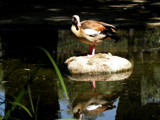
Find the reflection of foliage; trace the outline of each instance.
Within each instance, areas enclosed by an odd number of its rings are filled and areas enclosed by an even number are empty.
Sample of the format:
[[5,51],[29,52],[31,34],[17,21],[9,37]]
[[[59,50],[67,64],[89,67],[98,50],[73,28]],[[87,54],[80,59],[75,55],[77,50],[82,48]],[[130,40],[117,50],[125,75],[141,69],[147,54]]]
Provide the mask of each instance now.
[[148,103],[159,103],[160,101],[160,84],[159,80],[160,74],[159,76],[160,66],[157,64],[147,64],[145,65],[146,69],[145,71],[145,75],[142,79],[141,85],[142,85],[141,91],[142,95],[141,96],[142,100],[142,104],[144,105]]
[[145,33],[144,46],[147,46],[147,48],[154,47],[158,47],[160,44],[160,28],[156,27],[158,28],[146,30]]

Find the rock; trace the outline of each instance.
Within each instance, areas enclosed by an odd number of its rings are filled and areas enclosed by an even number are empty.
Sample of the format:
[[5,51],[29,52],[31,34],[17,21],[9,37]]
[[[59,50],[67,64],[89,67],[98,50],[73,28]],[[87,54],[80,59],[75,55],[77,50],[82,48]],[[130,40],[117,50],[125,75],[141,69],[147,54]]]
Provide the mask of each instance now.
[[92,75],[68,75],[69,79],[75,81],[84,81],[88,82],[95,81],[117,81],[124,80],[128,78],[129,78],[132,73],[132,70],[129,70],[131,71],[117,73],[113,74],[115,73],[110,74],[106,74]]
[[65,61],[65,65],[66,64],[68,69],[71,74],[87,74],[92,75],[96,74],[111,73],[116,73],[130,70],[132,69],[132,65],[127,59],[120,57],[116,56],[112,56],[109,52],[108,54],[102,53],[104,54],[101,53],[97,54],[96,54],[92,57],[83,56],[75,57],[71,57]]

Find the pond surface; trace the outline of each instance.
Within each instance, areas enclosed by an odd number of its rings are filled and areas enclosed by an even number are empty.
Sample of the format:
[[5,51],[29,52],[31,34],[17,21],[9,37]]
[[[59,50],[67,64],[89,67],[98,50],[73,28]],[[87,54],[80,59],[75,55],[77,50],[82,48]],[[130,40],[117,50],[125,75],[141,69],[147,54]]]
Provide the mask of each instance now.
[[[107,40],[96,48],[96,53],[109,53],[126,58],[133,64],[133,70],[126,73],[114,74],[109,74],[98,76],[72,76],[67,74],[63,64],[66,59],[72,56],[84,55],[88,52],[89,46],[75,40],[70,34],[70,30],[57,30],[55,39],[59,39],[54,42],[53,49],[52,53],[53,57],[60,69],[66,86],[69,99],[67,99],[61,85],[53,66],[51,65],[49,60],[43,60],[46,62],[41,62],[41,54],[36,53],[33,51],[34,55],[30,53],[25,55],[21,53],[21,47],[17,48],[15,55],[2,56],[0,67],[0,82],[1,80],[0,89],[0,116],[3,117],[10,107],[11,103],[24,87],[26,83],[31,77],[39,64],[42,63],[35,77],[30,84],[30,91],[26,91],[21,102],[34,116],[34,111],[37,107],[37,113],[38,119],[48,120],[55,119],[60,119],[79,118],[81,115],[83,120],[160,120],[160,52],[159,54],[160,38],[159,29],[144,29],[128,28],[126,29],[120,29],[117,33],[121,36],[122,40],[115,44],[112,40]],[[25,119],[32,119],[26,111],[19,106],[11,113],[11,118]],[[6,37],[13,33],[12,32],[5,33],[1,34],[4,41],[12,38]],[[96,89],[92,88],[91,81],[96,79]],[[88,111],[91,109],[89,105],[94,105],[99,109]],[[4,54],[10,54],[10,48],[3,50]],[[33,111],[29,95],[31,93],[33,105],[35,109]],[[98,107],[95,105],[102,103],[104,104]],[[15,31],[14,33],[14,37],[16,37]],[[26,54],[27,52],[28,48],[25,52]],[[81,114],[77,113],[81,112]]]

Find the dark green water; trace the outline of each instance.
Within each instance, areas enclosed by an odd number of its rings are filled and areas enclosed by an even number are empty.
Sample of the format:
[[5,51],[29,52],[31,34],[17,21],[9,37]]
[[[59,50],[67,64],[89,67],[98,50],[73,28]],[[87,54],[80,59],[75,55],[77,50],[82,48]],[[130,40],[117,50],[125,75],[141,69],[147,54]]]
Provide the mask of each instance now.
[[[30,86],[34,106],[36,107],[37,102],[39,98],[38,109],[38,119],[49,120],[60,118],[66,119],[67,118],[74,118],[73,110],[78,107],[83,109],[83,105],[89,102],[104,101],[108,103],[103,109],[92,113],[83,112],[82,116],[83,120],[160,120],[160,57],[159,48],[160,44],[159,42],[160,38],[159,29],[140,30],[134,29],[122,29],[117,32],[122,36],[122,40],[117,43],[109,40],[96,47],[96,53],[110,53],[129,59],[133,65],[133,71],[124,75],[115,75],[111,82],[109,79],[113,76],[104,75],[102,76],[80,76],[75,80],[75,76],[69,76],[65,74],[65,69],[63,65],[64,61],[71,56],[77,56],[86,54],[88,52],[89,46],[79,42],[72,38],[68,30],[61,30],[57,31],[58,40],[56,47],[57,49],[53,51],[53,56],[62,73],[69,97],[69,100],[67,100],[63,90],[53,67],[48,60],[44,63],[43,63],[38,72],[38,73]],[[0,85],[0,106],[0,115],[3,117],[10,104],[6,101],[12,101],[14,97],[16,97],[19,92],[24,86],[26,82],[30,77],[37,66],[40,60],[35,62],[31,61],[35,56],[30,56],[32,59],[20,55],[16,57],[11,56],[3,58],[0,67],[0,80],[2,81]],[[21,107],[17,107],[15,111],[11,114],[13,118],[25,119],[32,119]],[[33,113],[31,107],[27,91],[21,103],[25,106]],[[97,79],[96,84],[96,91],[91,87],[90,83],[93,79]]]

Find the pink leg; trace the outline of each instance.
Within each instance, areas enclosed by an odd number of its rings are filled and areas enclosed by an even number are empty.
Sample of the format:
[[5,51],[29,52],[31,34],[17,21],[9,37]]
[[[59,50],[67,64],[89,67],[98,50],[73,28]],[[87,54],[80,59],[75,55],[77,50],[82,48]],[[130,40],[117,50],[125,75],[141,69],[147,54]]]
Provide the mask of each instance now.
[[89,82],[90,84],[91,90],[96,91],[96,85],[95,81],[91,81]]
[[89,56],[91,53],[92,46],[90,45],[89,45]]
[[91,46],[90,44],[89,54],[86,56],[91,57],[93,57],[95,54],[95,45],[93,45],[92,55],[91,52]]
[[92,55],[94,56],[95,54],[95,45],[93,45]]
[[93,83],[93,88],[96,89],[95,81],[91,82]]

